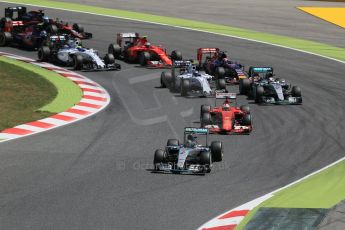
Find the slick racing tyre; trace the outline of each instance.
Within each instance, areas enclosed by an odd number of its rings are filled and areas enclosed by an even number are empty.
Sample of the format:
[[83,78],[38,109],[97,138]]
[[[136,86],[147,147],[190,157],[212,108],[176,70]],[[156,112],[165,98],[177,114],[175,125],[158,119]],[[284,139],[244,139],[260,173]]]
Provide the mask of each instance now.
[[201,127],[204,128],[206,126],[211,124],[211,116],[209,112],[205,112],[207,113],[203,113],[201,116],[201,121],[200,119]]
[[242,120],[242,125],[245,126],[251,126],[252,122],[251,115],[249,114],[245,114]]
[[175,139],[168,139],[167,144],[167,146],[179,146],[180,145],[179,140]]
[[113,54],[115,58],[119,58],[119,57],[121,53],[121,47],[117,44],[110,44],[108,48],[108,53]]
[[221,79],[225,78],[225,69],[222,67],[217,67],[215,70],[215,74],[214,74],[216,79]]
[[153,163],[156,171],[157,170],[160,169],[158,168],[158,164],[165,163],[166,161],[166,153],[165,151],[161,149],[158,149],[155,151]]
[[161,74],[160,80],[161,86],[162,88],[166,88],[170,86],[172,82],[172,80],[173,80],[170,72],[163,71]]
[[182,53],[180,51],[176,50],[172,51],[171,55],[171,59],[174,61],[178,61],[182,60]]
[[148,61],[150,61],[150,53],[143,51],[145,52],[141,52],[139,55],[139,64],[142,66],[146,66]]
[[57,34],[58,33],[58,29],[56,25],[52,24],[48,26],[47,29],[47,33],[52,34]]
[[240,110],[244,112],[245,113],[250,114],[250,109],[249,105],[242,105],[241,107],[240,105]]
[[110,65],[115,63],[115,59],[113,54],[109,53],[105,55],[104,60],[104,61],[106,65]]
[[256,103],[260,103],[262,102],[262,98],[264,94],[264,88],[261,86],[259,85],[256,87],[256,91],[254,97],[255,95],[255,101]]
[[180,89],[181,96],[185,97],[188,96],[188,91],[190,86],[190,82],[189,79],[182,79],[181,84],[181,91]]
[[209,151],[205,151],[200,153],[200,164],[204,166],[204,169],[206,173],[210,173],[211,172],[212,160],[212,155]]
[[250,89],[250,80],[248,79],[240,79],[239,84],[239,91],[241,95],[245,95],[248,94],[248,93]]
[[212,158],[214,162],[218,162],[222,161],[223,154],[222,143],[223,142],[217,141],[212,141],[210,148],[211,150]]
[[209,113],[211,109],[211,106],[209,105],[205,105],[205,104],[201,106],[200,109],[200,119],[201,119],[203,114],[205,113]]
[[217,79],[217,88],[216,86],[217,90],[226,90],[226,82],[224,78],[219,78],[221,79]]
[[12,39],[12,34],[8,32],[0,32],[0,47],[3,47],[8,45],[12,42],[13,38]]
[[79,33],[84,33],[84,29],[82,25],[77,23],[75,23],[75,25],[74,23],[72,27],[73,29],[73,30],[77,31]]
[[291,91],[291,95],[294,97],[301,97],[301,91],[300,87],[296,86],[293,86]]
[[77,54],[76,55],[75,54],[73,58],[74,62],[74,69],[77,70],[82,70],[83,66],[83,57],[81,55]]
[[51,55],[51,51],[49,47],[47,46],[41,46],[43,47],[39,48],[38,53],[38,60],[41,61],[45,61],[49,60]]

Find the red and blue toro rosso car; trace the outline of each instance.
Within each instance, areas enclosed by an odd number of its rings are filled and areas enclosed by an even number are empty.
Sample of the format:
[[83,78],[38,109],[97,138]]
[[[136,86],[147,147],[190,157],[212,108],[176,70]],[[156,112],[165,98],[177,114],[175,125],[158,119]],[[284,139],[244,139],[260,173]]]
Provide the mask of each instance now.
[[153,45],[149,42],[145,36],[139,36],[139,33],[118,33],[117,36],[117,44],[110,44],[108,48],[108,53],[113,54],[115,58],[119,58],[124,60],[128,62],[138,63],[142,66],[146,66],[150,67],[159,68],[171,67],[174,60],[182,60],[182,56],[181,52],[176,50],[172,51],[171,55],[167,55],[166,49],[160,46]]
[[199,67],[197,68],[204,70],[208,74],[212,75],[217,79],[225,78],[226,82],[229,84],[236,84],[240,81],[238,80],[247,78],[247,75],[244,70],[244,66],[237,62],[230,60],[227,55],[225,51],[222,51],[218,48],[199,48],[197,51],[197,59],[199,63]]
[[[236,93],[216,93],[215,106],[213,108],[209,105],[202,105],[200,111],[200,119],[201,127],[209,129],[210,133],[229,134],[249,134],[252,130],[252,120],[249,106],[243,105],[240,107],[229,105],[233,102],[230,100],[236,100]],[[217,106],[217,99],[225,99],[222,106]]]
[[50,32],[53,34],[67,34],[75,38],[84,39],[88,39],[92,38],[92,34],[84,31],[84,28],[80,24],[76,23],[72,25],[66,22],[62,21],[58,19],[51,19],[44,14],[43,10],[31,11],[27,12],[27,8],[22,6],[16,7],[9,7],[5,8],[5,17],[0,21],[19,21],[25,25],[29,24],[30,25],[37,25],[41,26],[45,30]]

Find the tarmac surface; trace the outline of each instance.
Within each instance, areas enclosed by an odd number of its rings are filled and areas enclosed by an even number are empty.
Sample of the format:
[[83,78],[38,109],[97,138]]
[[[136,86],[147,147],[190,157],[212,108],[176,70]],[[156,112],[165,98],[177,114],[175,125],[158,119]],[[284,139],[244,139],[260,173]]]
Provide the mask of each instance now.
[[[180,49],[186,58],[195,58],[197,47],[218,46],[222,49],[231,51],[233,58],[248,66],[253,65],[274,66],[277,74],[293,84],[301,86],[304,102],[303,106],[261,106],[250,104],[254,120],[254,132],[248,136],[229,136],[213,135],[211,139],[223,141],[225,149],[223,162],[215,165],[214,170],[208,176],[186,176],[151,174],[154,149],[163,148],[168,138],[181,137],[185,126],[198,126],[200,104],[214,103],[214,99],[196,98],[182,98],[158,87],[160,70],[150,70],[121,62],[123,70],[118,72],[85,73],[86,76],[101,84],[111,95],[111,104],[102,112],[81,122],[22,139],[0,144],[0,229],[135,229],[193,229],[222,212],[237,206],[287,184],[339,159],[344,155],[345,123],[344,118],[345,108],[344,94],[345,83],[341,74],[345,72],[345,65],[336,62],[310,55],[272,46],[203,33],[111,18],[46,9],[48,15],[83,24],[86,30],[94,33],[94,40],[84,41],[84,45],[98,49],[100,53],[105,53],[109,43],[114,42],[116,33],[132,31],[148,34],[153,44],[161,44],[169,50]],[[11,48],[1,48],[0,50],[35,58],[37,53]],[[249,103],[245,97],[239,96],[238,105]],[[230,91],[238,92],[237,87],[229,87]],[[0,3],[1,9],[11,4]]]

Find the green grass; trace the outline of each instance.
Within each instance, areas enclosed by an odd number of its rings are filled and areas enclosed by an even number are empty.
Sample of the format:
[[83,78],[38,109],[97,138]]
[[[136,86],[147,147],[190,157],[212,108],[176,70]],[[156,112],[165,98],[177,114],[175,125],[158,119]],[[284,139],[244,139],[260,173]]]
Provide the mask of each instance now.
[[42,111],[46,111],[52,113],[59,113],[64,111],[73,106],[79,102],[82,96],[82,92],[80,88],[70,80],[63,77],[56,73],[42,68],[31,64],[4,57],[0,57],[0,61],[8,63],[32,72],[48,81],[56,87],[57,91],[56,97],[52,100],[47,103],[42,105],[38,110]]
[[292,208],[330,208],[345,199],[345,162],[341,162],[326,170],[314,175],[306,180],[296,184],[281,191],[276,193],[273,197],[264,202],[250,212],[236,229],[243,229],[260,207]]
[[76,3],[70,3],[46,0],[10,0],[6,2],[22,4],[30,4],[42,7],[51,7],[82,12],[80,11],[91,13],[122,18],[147,21],[155,23],[159,23],[172,26],[177,26],[227,35],[240,37],[274,44],[302,50],[344,61],[345,61],[345,49],[329,45],[311,41],[283,36],[259,32],[256,31],[221,25],[184,19],[162,16],[116,9],[104,8],[92,6],[75,4]]
[[2,130],[27,122],[40,119],[52,115],[52,113],[44,111],[38,111],[38,109],[52,101],[57,96],[57,90],[54,85],[37,74],[22,68],[18,68],[17,66],[3,62],[0,62],[0,67],[1,71],[0,76],[0,130]]

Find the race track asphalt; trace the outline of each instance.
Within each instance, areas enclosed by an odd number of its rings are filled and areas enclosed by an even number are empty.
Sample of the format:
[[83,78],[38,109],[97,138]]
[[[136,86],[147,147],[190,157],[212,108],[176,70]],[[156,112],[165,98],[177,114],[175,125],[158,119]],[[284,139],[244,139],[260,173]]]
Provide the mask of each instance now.
[[[248,136],[212,136],[211,139],[223,141],[225,147],[224,162],[216,165],[214,170],[208,176],[187,176],[154,174],[150,172],[154,149],[164,146],[167,139],[182,135],[184,126],[197,126],[200,104],[213,103],[212,99],[193,98],[187,99],[172,94],[165,89],[156,88],[159,84],[160,70],[150,70],[121,62],[123,70],[118,72],[84,73],[88,77],[104,86],[111,96],[111,104],[102,112],[81,122],[22,139],[2,143],[0,150],[0,229],[157,229],[193,229],[222,212],[239,205],[302,177],[342,157],[344,152],[344,93],[345,83],[342,75],[345,71],[345,65],[314,56],[276,47],[214,35],[148,24],[56,10],[46,10],[51,17],[57,16],[68,21],[77,21],[83,24],[86,30],[94,33],[94,39],[83,42],[87,46],[96,48],[104,54],[110,42],[115,42],[115,33],[133,31],[148,35],[152,42],[161,44],[169,50],[180,49],[185,57],[195,58],[197,47],[217,46],[229,51],[229,55],[247,66],[254,65],[274,66],[277,75],[302,88],[304,102],[303,106],[260,106],[251,104],[254,121],[254,132]],[[1,48],[1,50],[36,58],[36,53],[24,51],[14,48]],[[238,104],[248,103],[245,97],[239,95]],[[230,87],[231,91],[237,92],[237,87]],[[9,4],[0,3],[2,9]]]
[[108,8],[113,8],[146,13],[194,20],[208,22],[253,30],[263,32],[282,35],[324,43],[343,48],[345,47],[345,42],[343,38],[345,35],[344,29],[321,19],[310,15],[296,8],[300,6],[329,7],[345,7],[343,2],[320,1],[300,0],[231,0],[188,0],[180,1],[158,0],[148,0],[144,2],[140,0],[125,1],[121,0],[56,0],[61,1]]

